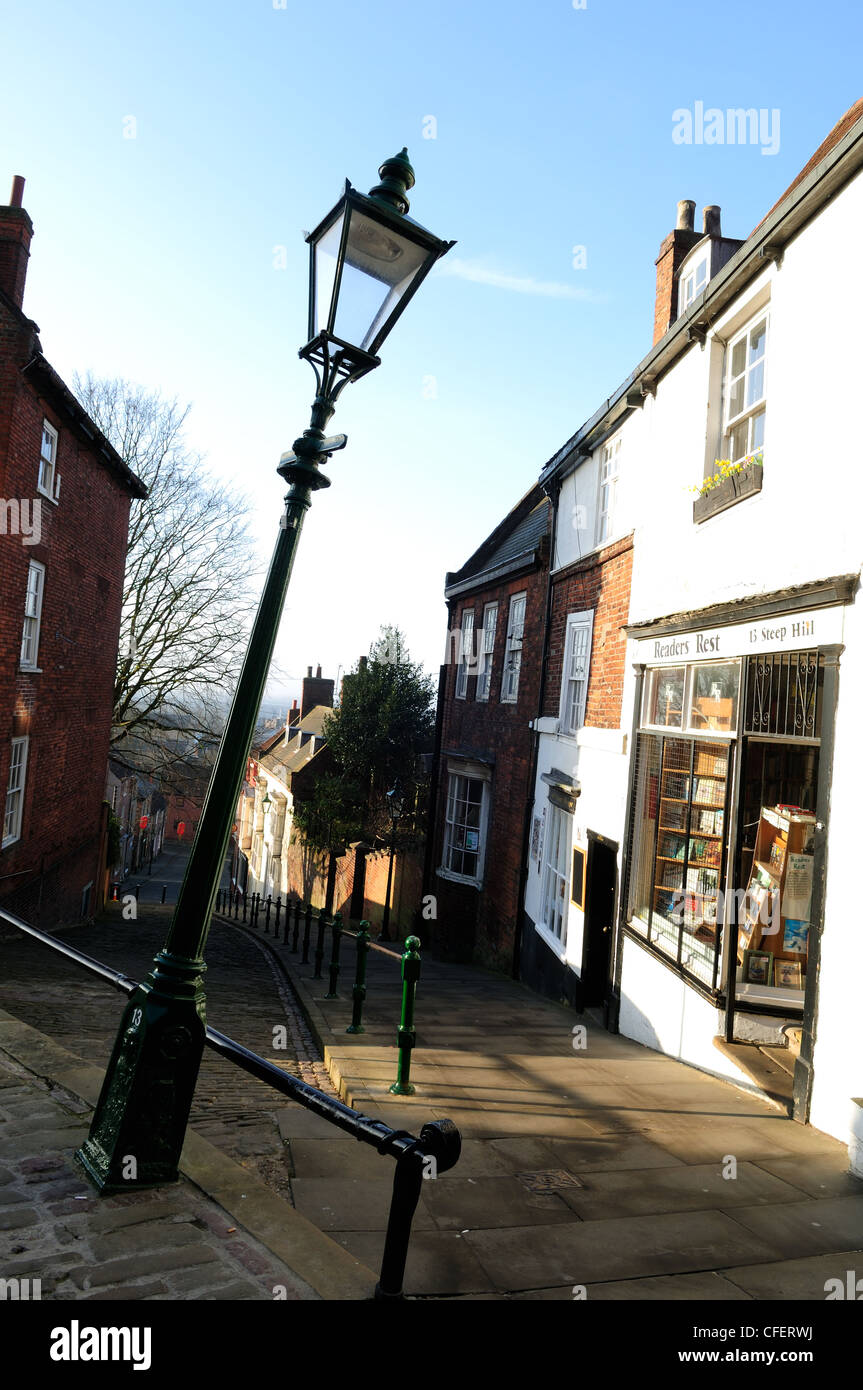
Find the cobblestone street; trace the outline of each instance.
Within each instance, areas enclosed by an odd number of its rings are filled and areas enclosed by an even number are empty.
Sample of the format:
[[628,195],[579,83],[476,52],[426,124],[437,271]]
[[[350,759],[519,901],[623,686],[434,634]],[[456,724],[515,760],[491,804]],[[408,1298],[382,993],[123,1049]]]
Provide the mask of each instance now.
[[[264,947],[240,928],[214,923],[207,943],[207,1023],[312,1084],[333,1093],[325,1067],[288,984]],[[124,1004],[123,996],[60,958],[33,939],[9,936],[0,941],[0,1006],[90,1062],[106,1066]],[[265,1085],[206,1049],[190,1118],[195,1129],[242,1165],[253,1170],[275,1190],[288,1197],[290,1170],[276,1115],[288,1103]],[[94,926],[81,925],[63,933],[63,940],[108,965],[141,980],[164,941],[173,908],[140,903],[137,921],[124,920],[119,901]],[[274,1028],[287,1028],[287,1048],[274,1048]]]

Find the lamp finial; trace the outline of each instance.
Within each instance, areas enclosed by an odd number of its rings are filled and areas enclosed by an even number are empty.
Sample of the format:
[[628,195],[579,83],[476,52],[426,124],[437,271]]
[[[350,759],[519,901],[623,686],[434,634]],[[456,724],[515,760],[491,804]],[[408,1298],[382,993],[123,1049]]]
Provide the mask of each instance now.
[[410,206],[406,193],[415,185],[415,172],[409,160],[407,150],[405,146],[400,153],[385,161],[378,170],[382,182],[370,190],[369,197],[393,207],[399,214],[406,215]]

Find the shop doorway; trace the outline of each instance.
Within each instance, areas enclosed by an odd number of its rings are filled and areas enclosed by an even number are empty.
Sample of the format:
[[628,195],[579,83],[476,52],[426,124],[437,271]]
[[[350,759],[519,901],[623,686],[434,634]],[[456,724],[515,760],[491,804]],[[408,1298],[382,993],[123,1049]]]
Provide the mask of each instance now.
[[588,829],[588,852],[586,874],[584,940],[581,979],[582,1008],[601,1007],[606,1016],[610,989],[609,973],[617,893],[617,844]]
[[782,741],[750,736],[742,738],[739,806],[732,886],[735,892],[736,938],[734,954],[728,963],[728,1004],[726,1036],[728,1043],[752,1035],[752,1016],[760,1016],[765,1037],[771,1023],[775,1028],[775,1044],[788,1049],[790,1070],[797,1055],[803,1019],[807,969],[810,903],[820,750],[818,741]]

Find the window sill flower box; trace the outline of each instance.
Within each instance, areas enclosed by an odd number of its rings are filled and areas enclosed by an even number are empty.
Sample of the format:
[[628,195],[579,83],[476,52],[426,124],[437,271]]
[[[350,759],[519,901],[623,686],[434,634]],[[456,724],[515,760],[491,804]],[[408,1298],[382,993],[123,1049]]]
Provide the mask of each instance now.
[[693,504],[693,521],[698,524],[734,505],[738,502],[761,491],[763,474],[763,455],[760,450],[737,465],[717,461],[718,471],[697,488],[698,495]]

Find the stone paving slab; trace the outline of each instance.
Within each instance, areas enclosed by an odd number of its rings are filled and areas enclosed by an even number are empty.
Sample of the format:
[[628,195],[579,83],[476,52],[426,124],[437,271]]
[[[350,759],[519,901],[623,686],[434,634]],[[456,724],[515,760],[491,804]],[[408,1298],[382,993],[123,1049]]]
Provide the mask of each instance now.
[[[751,1265],[729,1268],[723,1271],[723,1276],[751,1298],[758,1300],[786,1300],[825,1301],[828,1292],[827,1281],[839,1279],[847,1299],[849,1283],[848,1276],[850,1270],[855,1280],[863,1280],[863,1252],[858,1248],[850,1251],[840,1251],[762,1265]],[[863,1292],[862,1282],[855,1293],[858,1300]]]
[[691,1210],[723,1209],[780,1203],[800,1203],[800,1194],[797,1189],[751,1164],[741,1163],[737,1168],[735,1178],[725,1178],[720,1164],[684,1165],[633,1172],[582,1172],[579,1187],[563,1189],[562,1198],[582,1220],[594,1221],[623,1216]]
[[621,1218],[564,1225],[472,1231],[464,1238],[498,1290],[525,1289],[655,1275],[720,1269],[733,1264],[764,1263],[777,1257],[775,1245],[761,1239],[720,1211],[702,1211]]
[[[583,1293],[588,1302],[623,1301],[721,1301],[751,1301],[751,1296],[742,1289],[729,1281],[725,1274],[703,1273],[663,1276],[588,1284]],[[559,1287],[513,1295],[513,1300],[574,1301],[573,1287],[568,1284]]]
[[742,1207],[734,1211],[734,1220],[772,1245],[781,1256],[788,1257],[854,1249],[863,1252],[863,1204],[857,1196],[814,1199],[771,1207]]
[[[417,1231],[411,1240],[405,1272],[405,1286],[411,1290],[412,1297],[436,1297],[471,1294],[495,1295],[495,1286],[460,1232],[439,1232]],[[382,1232],[334,1232],[332,1237],[357,1258],[374,1267],[379,1264],[383,1251],[384,1238]]]

